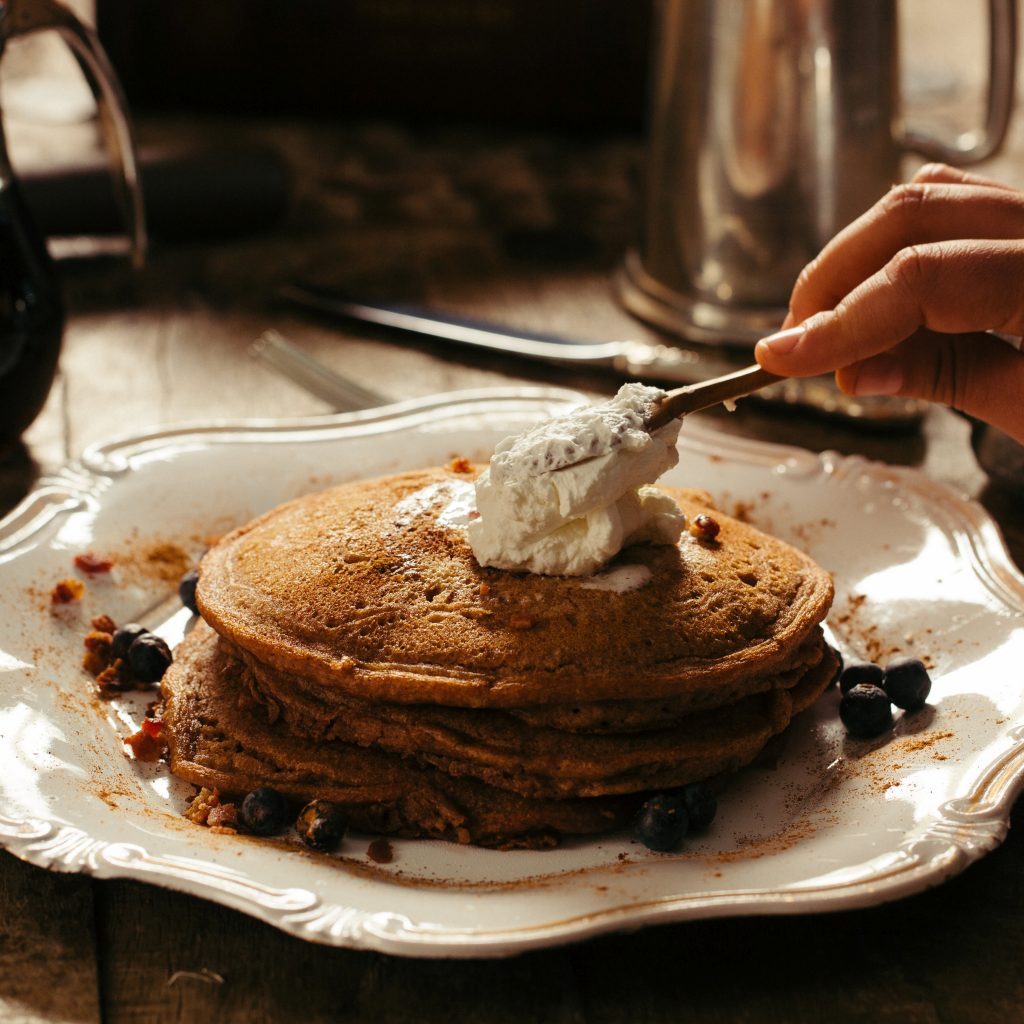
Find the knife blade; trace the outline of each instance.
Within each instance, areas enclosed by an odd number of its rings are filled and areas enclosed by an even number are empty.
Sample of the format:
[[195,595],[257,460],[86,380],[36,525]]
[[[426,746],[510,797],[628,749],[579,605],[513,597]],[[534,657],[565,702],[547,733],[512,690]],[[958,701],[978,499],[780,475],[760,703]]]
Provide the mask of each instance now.
[[[385,327],[440,341],[558,365],[602,369],[649,383],[691,384],[733,372],[743,364],[713,350],[686,348],[631,339],[589,342],[553,333],[516,330],[494,322],[408,305],[372,301],[349,295],[342,291],[293,281],[280,287],[279,295],[287,302],[330,317]],[[838,390],[831,375],[807,378],[788,378],[760,390],[751,400],[784,407],[799,408],[868,427],[911,427],[919,424],[925,405],[915,400],[882,396],[847,396]]]

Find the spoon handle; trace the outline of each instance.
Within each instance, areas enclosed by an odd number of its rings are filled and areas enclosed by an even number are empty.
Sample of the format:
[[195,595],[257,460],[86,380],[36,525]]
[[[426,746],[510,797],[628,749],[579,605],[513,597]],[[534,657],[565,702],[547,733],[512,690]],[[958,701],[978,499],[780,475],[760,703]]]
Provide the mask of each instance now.
[[656,405],[654,411],[647,421],[647,429],[654,430],[681,416],[710,407],[721,402],[739,398],[768,385],[781,381],[783,377],[767,372],[756,364],[729,374],[669,391],[665,397]]

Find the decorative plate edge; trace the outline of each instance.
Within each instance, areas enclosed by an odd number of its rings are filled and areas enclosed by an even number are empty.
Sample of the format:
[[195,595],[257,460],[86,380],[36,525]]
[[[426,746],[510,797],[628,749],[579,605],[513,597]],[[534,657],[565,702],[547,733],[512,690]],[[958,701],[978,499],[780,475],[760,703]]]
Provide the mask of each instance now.
[[[0,817],[0,840],[10,853],[30,863],[62,871],[84,870],[99,877],[138,877],[186,893],[215,899],[299,937],[331,945],[351,946],[407,955],[472,957],[514,954],[555,941],[568,942],[629,926],[742,913],[797,913],[855,906],[861,890],[890,900],[919,891],[959,871],[998,845],[1008,832],[1010,808],[1024,785],[1024,727],[1013,731],[1017,742],[987,768],[969,795],[949,801],[923,833],[898,848],[902,859],[886,874],[830,885],[663,897],[638,908],[637,903],[603,908],[570,920],[505,932],[427,931],[399,913],[376,914],[322,901],[307,889],[271,890],[219,866],[148,854],[142,847],[90,838],[84,831],[58,822]],[[577,404],[584,396],[563,389],[509,388],[455,392],[367,411],[281,421],[244,420],[185,424],[176,428],[120,437],[88,448],[81,460],[46,478],[0,522],[0,562],[14,556],[56,517],[94,505],[105,478],[126,471],[132,454],[196,441],[220,443],[356,436],[463,419],[468,415],[493,414],[495,402],[508,402],[507,411],[541,412],[546,406]],[[852,480],[858,475],[897,483],[929,504],[938,504],[963,532],[965,554],[993,592],[1016,610],[1024,613],[1024,579],[1014,565],[996,524],[984,508],[916,471],[829,452],[818,455],[803,449],[760,442],[703,429],[684,435],[683,446],[701,452],[725,452],[733,458],[809,477],[819,473]]]
[[421,926],[404,914],[389,911],[373,912],[324,901],[309,890],[298,887],[280,889],[259,884],[230,868],[189,858],[151,854],[136,844],[95,839],[79,828],[56,822],[0,816],[0,838],[9,853],[37,866],[63,872],[83,871],[98,878],[131,877],[190,895],[214,900],[305,940],[331,946],[369,949],[384,953],[428,958],[447,957],[469,958],[514,955],[554,943],[568,943],[629,927],[645,927],[703,917],[790,914],[850,909],[868,895],[873,903],[890,901],[922,891],[959,872],[1002,842],[1009,828],[1003,818],[963,820],[958,815],[933,822],[925,832],[898,847],[894,864],[865,878],[814,885],[657,897],[640,903],[630,902],[597,909],[560,921],[547,922],[510,930],[440,929]]
[[95,506],[97,495],[103,486],[103,480],[74,462],[55,473],[41,478],[33,489],[6,515],[0,519],[0,563],[9,560],[31,545],[40,534],[57,518]]
[[361,411],[281,419],[242,419],[187,422],[163,429],[114,437],[87,447],[81,457],[82,464],[91,471],[104,475],[116,475],[128,471],[131,457],[189,444],[276,443],[316,440],[331,440],[396,431],[427,424],[436,427],[450,421],[453,426],[469,417],[493,416],[497,408],[508,415],[520,411],[536,416],[542,413],[550,415],[586,401],[586,396],[576,391],[558,388],[506,387],[461,390],[405,400]]

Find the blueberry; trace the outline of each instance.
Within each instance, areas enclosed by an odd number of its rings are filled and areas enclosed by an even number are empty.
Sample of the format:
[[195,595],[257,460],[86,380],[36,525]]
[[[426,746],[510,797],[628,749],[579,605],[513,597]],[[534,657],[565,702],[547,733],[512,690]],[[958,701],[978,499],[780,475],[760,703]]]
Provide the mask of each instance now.
[[166,642],[155,634],[145,631],[133,640],[127,652],[127,661],[132,674],[139,680],[145,682],[158,682],[172,662],[172,654]]
[[329,800],[317,799],[306,805],[300,813],[296,822],[297,831],[305,843],[313,849],[326,852],[335,848],[341,840],[347,827],[340,808]]
[[183,605],[194,615],[198,615],[199,611],[196,602],[196,588],[198,580],[198,571],[194,569],[186,573],[179,582],[178,589],[179,597]]
[[883,683],[884,671],[878,664],[867,661],[852,661],[844,667],[839,680],[840,689],[843,694],[847,693],[851,688],[859,684],[869,684],[881,688]]
[[892,725],[892,710],[889,697],[881,687],[868,683],[858,683],[845,693],[840,702],[840,717],[850,735],[859,738],[871,738],[879,735]]
[[650,798],[642,805],[633,822],[634,835],[649,849],[660,852],[668,852],[675,848],[687,833],[689,822],[685,803],[681,797],[665,794],[661,794]]
[[708,785],[703,782],[694,782],[683,787],[678,794],[681,798],[687,813],[689,831],[700,831],[707,828],[713,821],[717,811],[717,798]]
[[259,835],[267,835],[281,831],[287,822],[288,816],[288,808],[286,798],[278,791],[269,787],[259,787],[246,795],[241,806],[241,821],[252,832]]
[[115,630],[112,640],[111,651],[113,657],[126,660],[128,651],[135,639],[149,632],[146,628],[137,623],[129,623]]
[[924,705],[932,687],[930,677],[923,663],[916,658],[904,657],[893,661],[886,666],[883,687],[892,703],[903,710],[916,710]]

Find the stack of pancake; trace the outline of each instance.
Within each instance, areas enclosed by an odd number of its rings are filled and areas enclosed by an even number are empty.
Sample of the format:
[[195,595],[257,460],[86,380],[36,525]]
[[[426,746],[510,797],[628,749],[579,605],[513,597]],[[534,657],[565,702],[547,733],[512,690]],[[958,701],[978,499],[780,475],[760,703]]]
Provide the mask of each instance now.
[[[231,796],[269,785],[300,802],[320,797],[340,803],[352,825],[363,830],[504,847],[549,845],[562,836],[602,832],[623,824],[647,795],[698,780],[719,778],[747,764],[829,685],[837,664],[819,629],[832,598],[832,580],[811,559],[791,547],[715,510],[720,530],[712,541],[685,532],[678,546],[637,545],[625,550],[596,577],[551,577],[479,567],[465,539],[476,469],[452,466],[348,484],[286,503],[225,537],[202,560],[197,596],[202,618],[179,647],[161,690],[173,773]],[[691,520],[711,509],[706,494],[669,490]]]

